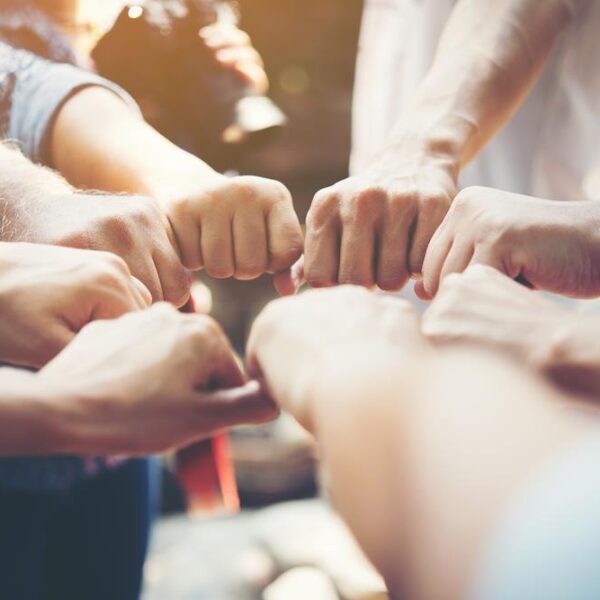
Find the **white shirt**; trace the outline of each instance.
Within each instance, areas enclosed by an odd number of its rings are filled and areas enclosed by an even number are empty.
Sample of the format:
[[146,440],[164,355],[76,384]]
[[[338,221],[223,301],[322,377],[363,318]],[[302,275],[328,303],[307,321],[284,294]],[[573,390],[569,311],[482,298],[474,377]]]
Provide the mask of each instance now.
[[[485,185],[516,192],[556,199],[573,200],[583,198],[582,179],[591,167],[600,160],[600,63],[600,28],[600,2],[592,0],[564,33],[547,68],[528,98],[511,121],[464,171],[461,178],[461,185]],[[352,172],[358,172],[370,164],[386,140],[398,118],[431,65],[440,36],[456,0],[366,0],[360,40],[354,100]]]

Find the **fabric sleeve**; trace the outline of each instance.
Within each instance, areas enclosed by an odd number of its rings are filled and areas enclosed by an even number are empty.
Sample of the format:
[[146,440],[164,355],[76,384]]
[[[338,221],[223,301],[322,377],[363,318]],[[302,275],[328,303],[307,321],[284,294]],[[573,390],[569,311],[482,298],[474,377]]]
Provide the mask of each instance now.
[[100,86],[112,91],[138,113],[139,109],[133,98],[117,85],[89,71],[64,63],[51,62],[24,50],[16,49],[0,41],[0,130],[3,139],[11,141],[20,147],[24,154],[34,162],[51,166],[50,139],[51,128],[58,111],[68,98],[81,89],[91,86]]

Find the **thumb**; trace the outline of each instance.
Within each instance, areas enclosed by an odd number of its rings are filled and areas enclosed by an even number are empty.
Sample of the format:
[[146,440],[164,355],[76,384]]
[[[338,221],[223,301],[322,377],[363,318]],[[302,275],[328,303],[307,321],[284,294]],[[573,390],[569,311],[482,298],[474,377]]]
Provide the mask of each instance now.
[[278,416],[279,410],[269,396],[266,388],[256,381],[250,381],[244,385],[234,388],[220,390],[208,393],[202,393],[201,401],[204,407],[204,414],[209,414],[213,416],[215,423],[215,429],[222,429],[244,424],[256,424],[270,421]]

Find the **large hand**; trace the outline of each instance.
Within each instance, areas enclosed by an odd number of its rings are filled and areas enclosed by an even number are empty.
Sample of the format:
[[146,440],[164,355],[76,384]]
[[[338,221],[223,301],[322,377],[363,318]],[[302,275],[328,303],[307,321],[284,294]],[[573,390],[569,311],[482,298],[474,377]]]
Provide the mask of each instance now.
[[281,299],[269,304],[257,319],[252,329],[248,346],[248,357],[251,373],[264,378],[268,388],[275,401],[292,414],[307,428],[311,428],[311,389],[325,362],[335,360],[343,364],[345,353],[359,348],[366,353],[379,351],[381,347],[393,347],[400,350],[409,348],[413,353],[424,347],[425,342],[419,331],[419,322],[411,306],[399,299],[376,295],[357,287],[348,286],[332,290],[311,291],[292,298]]
[[407,161],[392,168],[382,165],[323,190],[316,195],[307,218],[307,232],[304,269],[307,282],[315,288],[348,283],[370,287],[376,285],[385,290],[397,290],[404,286],[410,276],[420,274],[426,249],[431,237],[444,217],[456,192],[455,176],[451,168],[441,159],[426,157]]
[[552,353],[557,336],[576,316],[562,306],[515,282],[491,267],[479,265],[473,265],[460,275],[455,274],[446,278],[432,304],[423,317],[423,331],[426,336],[437,343],[452,342],[478,343],[508,352],[517,358],[535,366],[546,364]]
[[596,202],[556,202],[507,193],[492,189],[476,187],[466,189],[457,196],[446,218],[432,239],[425,259],[422,282],[417,285],[417,292],[423,297],[434,297],[444,278],[450,274],[464,271],[471,264],[484,264],[495,268],[511,278],[518,279],[534,288],[575,297],[592,297],[600,295],[600,238],[597,226],[600,210]]
[[151,300],[148,290],[138,281],[131,276],[126,264],[119,258],[109,253],[85,251],[33,244],[3,243],[0,247],[0,361],[19,365],[37,367],[43,366],[69,343],[79,330],[91,321],[117,317],[129,311],[145,308]]
[[240,364],[220,327],[209,317],[198,315],[182,315],[167,304],[159,304],[145,311],[113,321],[97,322],[86,327],[68,347],[38,374],[40,384],[59,399],[63,426],[77,452],[108,453],[148,454],[184,445],[228,427],[244,423],[259,423],[275,418],[277,411],[272,402],[267,399],[256,382],[246,383]]
[[192,170],[187,177],[183,176],[171,182],[168,194],[160,195],[162,205],[174,229],[185,266],[192,270],[206,269],[208,274],[217,278],[235,277],[242,280],[254,279],[265,273],[276,273],[289,269],[302,253],[303,243],[302,233],[288,189],[278,182],[257,177],[243,177],[229,178],[214,174],[209,176]]
[[154,301],[166,300],[180,306],[184,304],[189,296],[190,278],[179,260],[168,221],[152,200],[140,197],[75,193],[66,193],[58,197],[36,198],[34,204],[15,226],[11,239],[18,241],[57,245],[75,248],[107,251],[121,257],[127,263],[132,274],[150,290]]

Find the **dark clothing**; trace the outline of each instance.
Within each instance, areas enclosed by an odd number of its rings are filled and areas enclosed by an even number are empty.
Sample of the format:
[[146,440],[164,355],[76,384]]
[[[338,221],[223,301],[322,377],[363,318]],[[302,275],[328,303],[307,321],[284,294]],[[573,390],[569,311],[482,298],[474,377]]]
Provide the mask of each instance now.
[[149,525],[155,509],[156,463],[145,460],[131,460],[120,467],[93,478],[82,480],[68,492],[43,493],[31,494],[0,486],[0,596],[9,600],[136,600],[140,595],[142,569],[147,548]]

